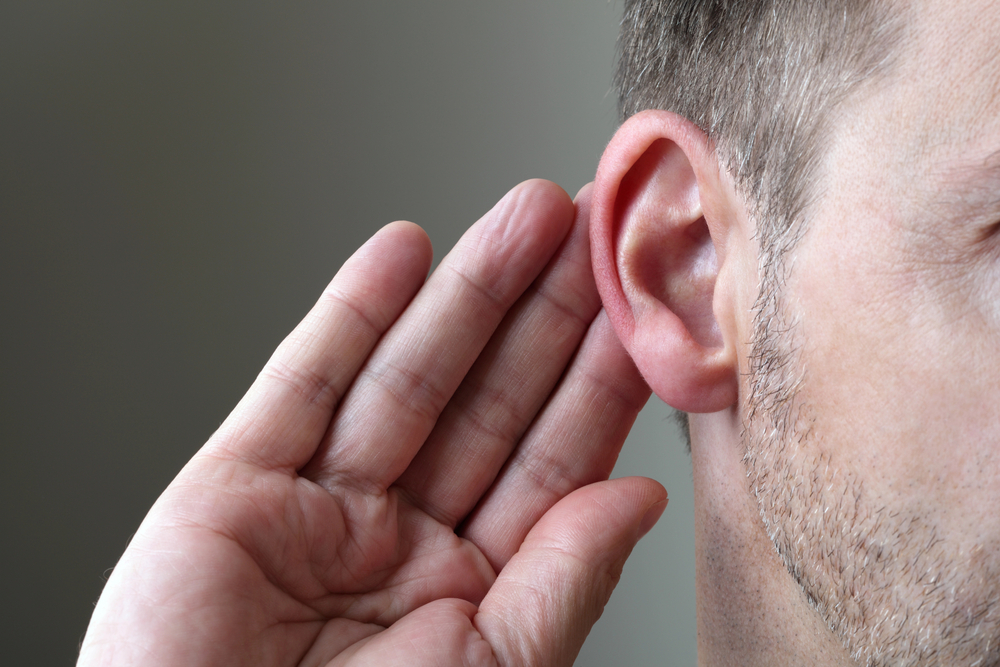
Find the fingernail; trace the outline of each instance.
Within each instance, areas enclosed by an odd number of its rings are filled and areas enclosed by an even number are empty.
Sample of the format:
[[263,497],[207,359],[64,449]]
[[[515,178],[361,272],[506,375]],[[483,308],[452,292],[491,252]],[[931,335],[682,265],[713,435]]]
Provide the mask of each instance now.
[[639,537],[640,539],[648,533],[657,522],[663,513],[668,503],[668,499],[665,499],[651,506],[644,515],[640,524],[639,531]]

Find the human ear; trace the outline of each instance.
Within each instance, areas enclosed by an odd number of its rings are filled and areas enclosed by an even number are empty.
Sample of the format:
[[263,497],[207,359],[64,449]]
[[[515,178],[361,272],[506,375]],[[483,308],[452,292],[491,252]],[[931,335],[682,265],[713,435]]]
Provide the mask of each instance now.
[[674,408],[688,412],[716,412],[734,404],[737,398],[737,367],[729,303],[719,277],[733,216],[714,150],[705,134],[685,119],[668,112],[647,110],[629,119],[617,132],[602,157],[594,187],[591,218],[591,241],[595,276],[602,300],[618,335],[652,390]]

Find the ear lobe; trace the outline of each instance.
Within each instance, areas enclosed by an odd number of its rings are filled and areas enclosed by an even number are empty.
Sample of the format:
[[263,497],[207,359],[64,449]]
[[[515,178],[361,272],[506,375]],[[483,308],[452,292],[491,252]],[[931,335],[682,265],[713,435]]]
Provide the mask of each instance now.
[[707,137],[687,121],[669,112],[647,111],[630,118],[615,135],[602,158],[594,188],[591,219],[592,249],[596,281],[605,307],[622,342],[653,391],[672,407],[689,412],[715,412],[734,404],[737,398],[735,346],[723,333],[733,329],[720,326],[716,317],[719,238],[724,232],[726,222],[712,219],[718,213],[716,205],[705,207],[718,183],[711,175],[719,173]]

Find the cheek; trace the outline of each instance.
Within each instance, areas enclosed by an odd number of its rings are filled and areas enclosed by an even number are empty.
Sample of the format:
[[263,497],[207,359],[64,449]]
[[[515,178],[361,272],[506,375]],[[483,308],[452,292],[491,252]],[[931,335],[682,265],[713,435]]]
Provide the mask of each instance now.
[[789,307],[793,310],[804,376],[800,397],[808,407],[814,438],[808,444],[863,478],[871,493],[887,504],[908,506],[914,511],[939,513],[943,521],[966,524],[970,518],[1000,524],[987,510],[1000,502],[1000,341],[994,314],[998,299],[982,300],[978,307],[974,298],[987,292],[988,270],[972,275],[979,283],[964,286],[909,268],[901,256],[893,257],[892,245],[872,238],[866,248],[881,248],[878,256],[835,234],[811,237],[801,250],[793,280],[788,284]]

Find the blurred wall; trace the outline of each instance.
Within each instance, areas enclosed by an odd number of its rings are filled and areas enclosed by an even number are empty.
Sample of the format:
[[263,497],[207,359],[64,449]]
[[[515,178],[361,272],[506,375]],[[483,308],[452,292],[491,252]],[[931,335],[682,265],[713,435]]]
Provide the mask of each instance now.
[[[0,5],[0,325],[3,560],[2,641],[5,665],[71,664],[104,578],[156,496],[229,411],[279,340],[291,329],[349,253],[385,222],[405,217],[427,228],[439,256],[512,185],[531,176],[552,179],[572,193],[592,178],[601,151],[616,127],[611,81],[619,7],[604,0],[285,2],[177,0],[168,3],[33,1]],[[656,529],[639,545],[607,610],[584,648],[577,665],[694,665],[693,527],[690,466],[666,409],[654,399],[637,424],[615,473],[650,475],[667,485],[672,504]]]

